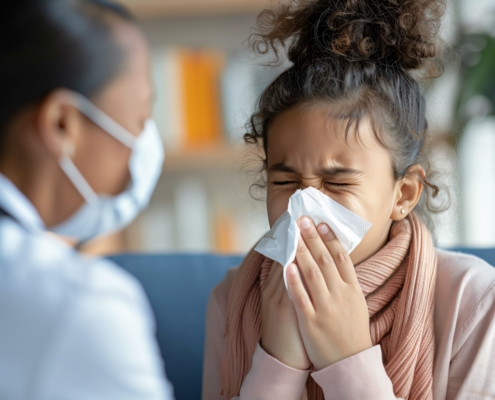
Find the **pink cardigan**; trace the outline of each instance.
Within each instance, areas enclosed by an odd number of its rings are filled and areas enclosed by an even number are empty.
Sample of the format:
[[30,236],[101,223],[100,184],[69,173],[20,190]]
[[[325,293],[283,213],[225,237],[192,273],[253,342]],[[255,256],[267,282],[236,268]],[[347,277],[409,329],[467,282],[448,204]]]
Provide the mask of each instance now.
[[[434,400],[495,399],[495,269],[483,261],[473,256],[438,250],[438,264],[435,300],[435,355],[433,377]],[[326,400],[396,400],[392,386],[382,363],[380,345],[365,351],[312,374],[316,382],[322,387]],[[258,345],[254,355],[251,369],[243,383],[239,400],[300,400],[309,372],[288,367],[270,356]],[[221,389],[220,368],[225,341],[224,336],[228,294],[237,269],[232,269],[211,294],[207,310],[205,351],[202,400],[230,400],[219,394]]]

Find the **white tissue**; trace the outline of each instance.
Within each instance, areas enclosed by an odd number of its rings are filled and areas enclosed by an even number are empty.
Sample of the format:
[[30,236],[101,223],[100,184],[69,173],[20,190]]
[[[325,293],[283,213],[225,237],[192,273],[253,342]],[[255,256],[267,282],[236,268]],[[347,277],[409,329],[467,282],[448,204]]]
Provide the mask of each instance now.
[[298,190],[290,197],[288,209],[275,223],[269,232],[264,235],[254,250],[267,257],[281,264],[284,269],[284,280],[287,288],[286,273],[287,267],[294,261],[296,253],[300,231],[297,221],[301,216],[307,216],[311,218],[316,226],[325,222],[333,231],[345,250],[350,253],[357,247],[372,224],[365,220],[313,187],[309,187],[304,190]]

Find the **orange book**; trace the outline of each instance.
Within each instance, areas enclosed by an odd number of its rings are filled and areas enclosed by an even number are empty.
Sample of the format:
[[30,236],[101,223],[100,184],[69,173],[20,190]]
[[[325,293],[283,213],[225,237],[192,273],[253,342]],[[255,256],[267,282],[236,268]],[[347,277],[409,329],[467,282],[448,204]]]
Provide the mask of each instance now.
[[221,138],[223,130],[222,119],[220,84],[220,79],[224,64],[224,56],[220,51],[212,50],[189,51],[185,50],[181,54],[183,97],[184,107],[185,145],[190,148],[195,148],[216,145]]
[[218,212],[215,219],[214,231],[215,233],[215,251],[219,253],[233,253],[235,249],[236,245],[235,240],[235,226],[233,218],[230,215],[223,212]]

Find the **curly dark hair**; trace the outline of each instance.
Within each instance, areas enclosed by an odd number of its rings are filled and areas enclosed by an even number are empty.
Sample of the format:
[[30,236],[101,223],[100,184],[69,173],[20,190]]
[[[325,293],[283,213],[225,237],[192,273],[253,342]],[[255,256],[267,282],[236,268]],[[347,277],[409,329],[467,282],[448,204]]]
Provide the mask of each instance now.
[[347,134],[351,126],[358,127],[362,117],[370,117],[376,139],[390,151],[395,179],[401,179],[412,165],[421,164],[426,172],[426,180],[419,177],[424,187],[423,196],[415,209],[433,231],[429,212],[438,213],[448,208],[434,201],[441,189],[432,180],[435,175],[428,160],[431,138],[428,132],[425,101],[419,82],[439,76],[442,71],[443,42],[439,37],[439,29],[446,6],[445,0],[292,0],[278,5],[275,9],[266,9],[258,17],[256,32],[249,39],[254,52],[262,55],[270,53],[274,55],[273,64],[279,64],[281,59],[287,57],[292,66],[279,75],[264,91],[259,100],[257,110],[250,119],[244,139],[246,143],[260,146],[263,151],[263,171],[267,165],[267,148],[269,130],[278,115],[296,106],[326,103],[330,105],[330,115],[347,121]]

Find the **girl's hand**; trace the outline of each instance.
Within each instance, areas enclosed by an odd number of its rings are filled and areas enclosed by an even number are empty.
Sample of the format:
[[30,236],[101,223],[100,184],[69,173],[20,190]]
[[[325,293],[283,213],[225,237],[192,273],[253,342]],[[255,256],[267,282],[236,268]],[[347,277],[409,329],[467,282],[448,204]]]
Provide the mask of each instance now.
[[292,303],[288,296],[283,277],[283,267],[275,261],[262,288],[261,321],[261,345],[266,352],[282,363],[288,366],[296,369],[305,370],[310,367],[310,362],[306,353],[301,337],[298,326],[297,317]]
[[302,238],[299,242],[296,258],[304,283],[302,281],[295,263],[289,266],[287,272],[288,284],[295,308],[302,338],[309,358],[317,370],[321,369],[372,347],[370,333],[368,307],[357,278],[353,264],[349,256],[326,224],[320,224],[317,230],[310,218],[302,217],[299,221]]

